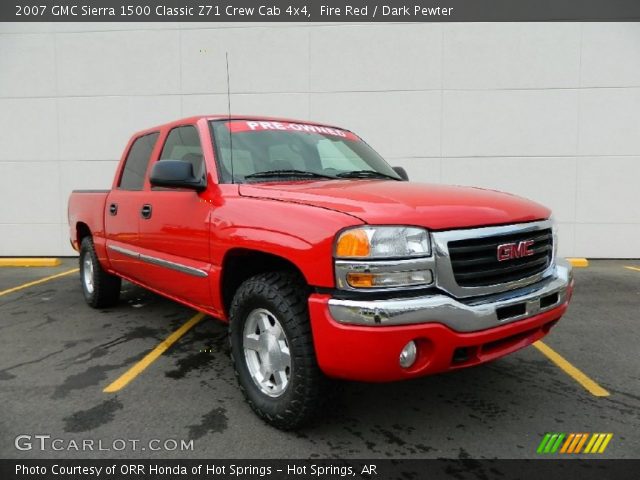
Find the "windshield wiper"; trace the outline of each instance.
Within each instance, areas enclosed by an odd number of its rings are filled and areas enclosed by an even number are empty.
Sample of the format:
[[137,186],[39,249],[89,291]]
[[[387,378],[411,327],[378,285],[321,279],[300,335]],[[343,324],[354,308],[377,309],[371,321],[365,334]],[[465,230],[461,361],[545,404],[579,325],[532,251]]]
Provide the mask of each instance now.
[[353,171],[349,171],[343,172],[336,174],[336,177],[343,178],[384,178],[396,180],[400,180],[399,178],[379,172],[375,171],[367,170],[355,170]]
[[326,178],[335,179],[336,177],[315,172],[302,170],[290,169],[286,169],[282,170],[273,170],[258,172],[250,174],[244,176],[245,179],[250,178],[258,178],[281,177],[303,177]]

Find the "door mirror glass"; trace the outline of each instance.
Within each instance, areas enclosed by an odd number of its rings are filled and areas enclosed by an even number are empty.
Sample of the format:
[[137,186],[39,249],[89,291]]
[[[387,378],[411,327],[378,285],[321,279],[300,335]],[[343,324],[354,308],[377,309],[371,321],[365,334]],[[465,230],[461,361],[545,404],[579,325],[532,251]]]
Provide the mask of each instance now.
[[163,160],[157,162],[152,169],[150,177],[150,182],[152,186],[173,188],[184,188],[196,190],[204,190],[206,187],[206,181],[202,178],[195,178],[192,163],[188,161],[178,160]]

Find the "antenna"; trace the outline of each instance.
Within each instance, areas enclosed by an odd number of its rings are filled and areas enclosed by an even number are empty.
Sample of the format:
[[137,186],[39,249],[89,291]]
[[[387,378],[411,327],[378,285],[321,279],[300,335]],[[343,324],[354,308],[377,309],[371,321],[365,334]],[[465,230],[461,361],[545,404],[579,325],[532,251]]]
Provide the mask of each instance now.
[[229,140],[230,158],[231,180],[231,184],[235,183],[234,176],[233,150],[232,139],[233,138],[231,128],[231,107],[230,86],[229,63],[229,57],[228,52],[225,52],[226,58],[226,64],[227,86],[228,108],[228,120]]

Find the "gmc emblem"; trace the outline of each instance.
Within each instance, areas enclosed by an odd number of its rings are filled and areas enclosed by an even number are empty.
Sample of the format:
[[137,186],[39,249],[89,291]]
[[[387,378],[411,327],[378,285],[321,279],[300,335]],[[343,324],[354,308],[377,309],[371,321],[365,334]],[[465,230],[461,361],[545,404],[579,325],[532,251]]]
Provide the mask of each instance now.
[[501,262],[518,258],[535,255],[531,248],[535,242],[532,240],[527,240],[516,243],[510,243],[498,245],[497,250],[497,260]]

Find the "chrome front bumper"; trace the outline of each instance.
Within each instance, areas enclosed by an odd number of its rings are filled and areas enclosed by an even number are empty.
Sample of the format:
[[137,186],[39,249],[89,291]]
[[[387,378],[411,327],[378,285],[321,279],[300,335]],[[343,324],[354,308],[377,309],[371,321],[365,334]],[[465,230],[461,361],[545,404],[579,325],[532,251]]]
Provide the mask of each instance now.
[[458,332],[473,332],[498,326],[533,316],[564,304],[567,299],[568,290],[573,280],[572,267],[563,259],[557,259],[553,274],[534,284],[506,292],[465,299],[456,299],[444,294],[437,294],[419,297],[383,300],[357,300],[329,299],[329,309],[333,318],[340,323],[373,326],[404,325],[422,323],[441,323]]

